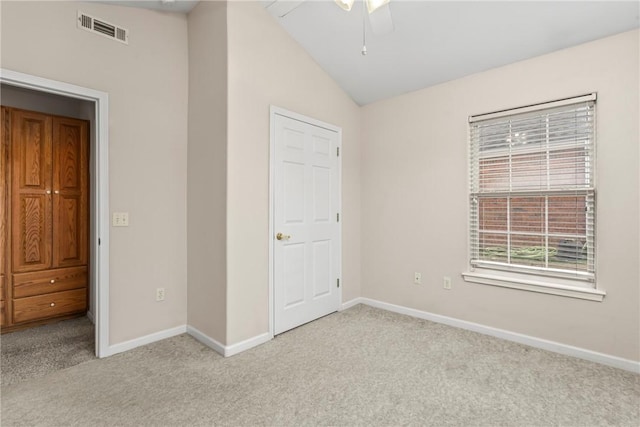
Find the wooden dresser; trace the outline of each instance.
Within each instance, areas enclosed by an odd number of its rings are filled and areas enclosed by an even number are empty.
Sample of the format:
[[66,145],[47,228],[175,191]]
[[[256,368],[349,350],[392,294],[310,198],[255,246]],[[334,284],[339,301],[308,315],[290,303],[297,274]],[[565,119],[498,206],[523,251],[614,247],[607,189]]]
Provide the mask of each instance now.
[[85,314],[88,306],[88,141],[89,125],[86,121],[2,107],[2,134],[0,148],[0,199],[2,203],[0,210],[0,279],[2,287],[1,314],[2,333],[66,317]]

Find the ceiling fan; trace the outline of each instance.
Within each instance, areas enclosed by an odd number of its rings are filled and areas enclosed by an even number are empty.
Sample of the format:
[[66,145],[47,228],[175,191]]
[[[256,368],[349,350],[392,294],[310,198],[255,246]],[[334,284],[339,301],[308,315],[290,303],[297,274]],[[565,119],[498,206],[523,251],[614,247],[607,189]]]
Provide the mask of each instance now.
[[[367,55],[366,42],[366,32],[365,19],[368,14],[372,31],[378,35],[384,35],[393,31],[394,27],[389,5],[390,0],[362,0],[363,6],[363,42],[362,55]],[[267,6],[271,13],[281,18],[285,17],[307,0],[297,0],[293,1],[283,0],[275,0]],[[351,10],[356,0],[334,0],[339,7],[348,12]]]
[[[363,0],[363,2],[366,6],[366,11],[368,11],[369,18],[373,32],[380,35],[388,34],[394,30],[394,28],[389,6],[390,0]],[[335,3],[343,9],[347,11],[351,11],[352,7],[356,0],[335,0]],[[364,10],[362,15],[365,15]]]

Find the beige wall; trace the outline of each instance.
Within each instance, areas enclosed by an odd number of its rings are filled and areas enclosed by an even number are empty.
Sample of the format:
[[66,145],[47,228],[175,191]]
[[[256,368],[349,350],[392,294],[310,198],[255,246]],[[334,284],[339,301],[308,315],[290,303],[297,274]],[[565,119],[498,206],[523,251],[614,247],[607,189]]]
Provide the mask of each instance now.
[[[109,93],[110,169],[110,211],[128,211],[131,225],[127,228],[112,228],[110,234],[110,345],[186,323],[186,197],[188,64],[187,55],[187,21],[185,15],[167,14],[133,8],[92,3],[58,2],[23,2],[1,1],[1,28],[2,33],[1,64],[3,68],[70,83]],[[128,46],[75,28],[78,9],[129,29],[131,33]],[[155,302],[155,290],[158,286],[166,288],[166,300],[161,303]]]
[[268,235],[269,205],[269,104],[274,105],[342,127],[343,131],[343,302],[360,295],[360,112],[358,107],[312,59],[274,20],[258,2],[231,2],[228,7],[229,103],[228,151],[227,262],[227,343],[232,344],[268,331],[268,251],[270,240]]
[[188,155],[188,216],[187,220],[188,236],[188,324],[224,344],[226,340],[226,242],[227,156],[227,65],[226,2],[202,2],[188,15],[189,39],[189,132]]
[[[639,226],[639,91],[639,31],[633,31],[471,76],[363,107],[362,212],[363,296],[512,331],[637,361],[640,357]],[[588,93],[598,92],[597,131],[597,285],[608,293],[603,303],[467,283],[459,275],[468,269],[467,235],[468,197],[468,116]],[[453,277],[453,289],[448,291],[442,288],[443,275]],[[422,272],[424,285],[417,286],[412,283],[414,271]]]

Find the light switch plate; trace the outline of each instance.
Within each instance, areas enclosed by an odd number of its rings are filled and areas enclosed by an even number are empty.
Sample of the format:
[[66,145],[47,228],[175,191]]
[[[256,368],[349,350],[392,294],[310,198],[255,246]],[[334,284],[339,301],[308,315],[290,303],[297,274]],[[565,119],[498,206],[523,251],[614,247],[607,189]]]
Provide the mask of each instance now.
[[115,212],[113,213],[112,222],[114,227],[125,227],[129,225],[129,219],[128,212]]

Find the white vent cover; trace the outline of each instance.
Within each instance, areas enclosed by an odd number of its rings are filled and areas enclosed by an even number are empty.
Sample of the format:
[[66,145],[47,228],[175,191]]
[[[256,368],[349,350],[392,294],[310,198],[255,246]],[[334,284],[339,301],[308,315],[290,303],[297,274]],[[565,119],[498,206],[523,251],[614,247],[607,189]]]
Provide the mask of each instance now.
[[95,18],[78,10],[78,16],[77,27],[93,33],[98,34],[125,44],[128,44],[128,30],[109,23],[99,18]]

